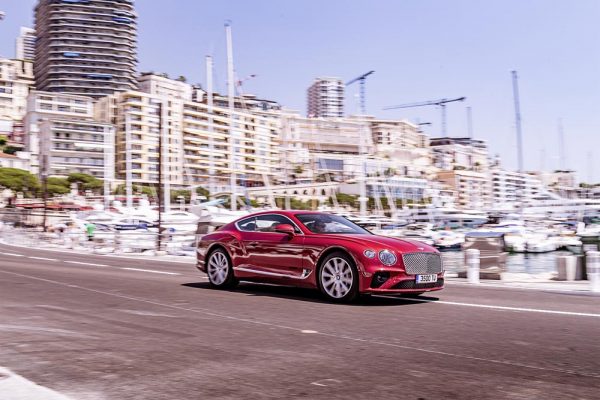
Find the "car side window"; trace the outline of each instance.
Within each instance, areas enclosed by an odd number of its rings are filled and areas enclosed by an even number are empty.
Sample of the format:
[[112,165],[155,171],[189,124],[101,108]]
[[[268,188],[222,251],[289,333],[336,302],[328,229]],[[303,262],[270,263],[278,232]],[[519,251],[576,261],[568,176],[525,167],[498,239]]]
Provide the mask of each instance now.
[[256,221],[256,231],[261,232],[275,232],[275,228],[277,225],[284,224],[292,225],[297,233],[301,233],[295,225],[286,217],[281,215],[275,214],[270,214],[268,215],[261,215],[257,216]]
[[251,232],[256,230],[256,221],[255,223],[256,217],[252,217],[239,221],[237,224],[238,229],[241,231],[247,232]]

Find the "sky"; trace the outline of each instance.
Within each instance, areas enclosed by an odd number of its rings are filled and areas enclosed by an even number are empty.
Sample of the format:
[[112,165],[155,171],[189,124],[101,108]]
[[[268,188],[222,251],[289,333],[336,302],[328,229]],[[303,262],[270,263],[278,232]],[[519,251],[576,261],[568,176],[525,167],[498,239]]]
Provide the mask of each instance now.
[[[468,135],[466,107],[471,106],[474,137],[488,141],[491,154],[499,154],[504,168],[517,169],[515,121],[511,71],[518,70],[524,150],[524,167],[528,170],[552,170],[561,168],[558,121],[562,119],[565,141],[565,168],[578,170],[578,180],[600,182],[600,98],[600,0],[488,0],[318,0],[287,1],[275,0],[230,0],[210,1],[188,0],[136,0],[139,17],[139,71],[167,72],[171,77],[186,76],[189,82],[205,85],[205,55],[213,55],[215,62],[215,90],[226,93],[226,48],[224,24],[228,19],[232,22],[235,70],[239,78],[258,75],[244,82],[243,91],[280,102],[285,107],[305,112],[307,88],[317,76],[336,76],[348,81],[370,70],[376,71],[366,82],[367,113],[383,118],[401,118],[433,124],[423,128],[433,138],[441,135],[441,111],[433,106],[395,110],[383,110],[385,106],[466,96],[466,101],[447,105],[448,136],[463,137]],[[0,21],[0,55],[12,57],[19,26],[32,26],[35,0],[0,0],[0,9],[6,13],[5,21]],[[358,85],[347,86],[346,113],[358,113]]]

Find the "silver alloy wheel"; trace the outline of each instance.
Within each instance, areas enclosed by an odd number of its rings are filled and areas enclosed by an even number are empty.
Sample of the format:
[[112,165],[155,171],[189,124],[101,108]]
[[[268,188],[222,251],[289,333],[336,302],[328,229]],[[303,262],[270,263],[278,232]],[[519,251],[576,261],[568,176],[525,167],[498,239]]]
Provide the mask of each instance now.
[[339,257],[334,257],[327,261],[321,272],[321,286],[329,296],[339,299],[344,297],[351,291],[353,283],[353,273],[352,268],[347,261]]
[[209,261],[207,270],[209,276],[212,283],[218,286],[223,284],[227,278],[229,270],[229,263],[227,257],[220,251],[215,251],[211,256]]

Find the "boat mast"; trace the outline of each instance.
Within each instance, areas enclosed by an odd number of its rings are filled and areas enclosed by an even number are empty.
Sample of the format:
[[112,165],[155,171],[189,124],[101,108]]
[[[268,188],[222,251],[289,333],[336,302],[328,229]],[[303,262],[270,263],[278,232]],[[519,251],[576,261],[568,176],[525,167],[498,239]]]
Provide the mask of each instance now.
[[518,172],[523,173],[523,155],[522,140],[521,119],[520,104],[519,95],[518,80],[517,71],[512,71],[513,94],[514,98],[515,116],[515,120],[517,139],[518,163]]
[[213,79],[212,75],[213,69],[213,61],[211,56],[206,56],[206,67],[207,89],[207,101],[208,123],[208,128],[209,136],[208,140],[209,150],[209,193],[213,195],[215,190],[214,152],[214,134],[213,117],[214,113],[213,106]]
[[163,180],[163,187],[162,187],[164,199],[163,204],[163,211],[170,211],[170,180],[171,176],[170,169],[171,162],[170,161],[170,151],[167,154],[166,163],[163,159],[165,152],[163,147],[165,146],[170,150],[169,140],[169,134],[168,123],[165,123],[168,115],[167,102],[164,98],[160,100],[159,117],[159,136],[162,140],[162,142],[159,146],[160,150],[159,158],[161,165],[160,169],[165,169],[162,174]]
[[105,130],[104,143],[104,184],[103,188],[104,194],[104,210],[108,211],[110,204],[110,192],[111,188],[114,178],[115,162],[114,145],[114,131],[111,130],[107,132]]
[[129,211],[133,208],[133,203],[132,176],[132,153],[131,155],[132,148],[131,139],[132,141],[131,128],[130,115],[129,111],[124,111],[126,112],[125,116],[126,156],[126,172],[125,176],[126,192],[126,206]]
[[367,204],[368,200],[367,195],[367,186],[366,178],[367,174],[366,157],[366,145],[367,140],[366,136],[369,129],[366,121],[360,130],[360,146],[359,144],[360,162],[359,185],[359,192],[360,216],[367,216]]
[[164,205],[162,201],[163,189],[162,183],[163,177],[163,138],[162,134],[163,120],[163,103],[159,101],[158,106],[159,127],[158,154],[158,189],[157,193],[158,209],[158,227],[157,244],[156,251],[161,251],[162,243],[162,213]]
[[236,186],[237,182],[236,167],[236,135],[234,129],[235,120],[234,115],[235,103],[235,90],[234,75],[231,25],[228,20],[225,24],[227,45],[227,61],[228,89],[229,111],[230,115],[229,130],[230,152],[230,161],[229,159],[231,173],[230,178],[231,200],[231,210],[234,211],[237,209],[237,203]]

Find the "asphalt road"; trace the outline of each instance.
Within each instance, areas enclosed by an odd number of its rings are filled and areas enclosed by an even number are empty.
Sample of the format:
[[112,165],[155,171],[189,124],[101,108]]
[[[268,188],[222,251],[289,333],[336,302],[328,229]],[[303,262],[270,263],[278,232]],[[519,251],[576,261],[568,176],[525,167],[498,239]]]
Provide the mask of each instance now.
[[598,399],[600,391],[600,296],[497,288],[478,288],[455,284],[420,301],[376,296],[353,305],[331,305],[309,290],[243,283],[236,291],[210,290],[206,278],[191,265],[26,249],[1,245],[0,250],[0,365],[30,380],[75,399],[291,399]]

